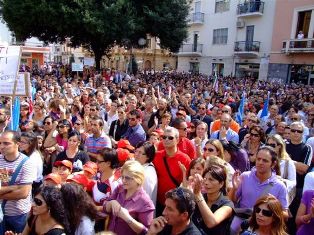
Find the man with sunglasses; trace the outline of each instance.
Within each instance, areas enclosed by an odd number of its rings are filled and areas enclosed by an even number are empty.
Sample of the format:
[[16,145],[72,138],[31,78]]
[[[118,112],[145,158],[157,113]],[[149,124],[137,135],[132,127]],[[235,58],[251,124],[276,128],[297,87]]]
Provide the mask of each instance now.
[[164,207],[165,203],[165,193],[169,190],[179,186],[183,179],[182,171],[179,165],[180,161],[188,170],[191,159],[190,161],[189,156],[179,150],[178,146],[179,138],[179,133],[177,129],[173,127],[167,127],[162,138],[164,150],[158,151],[155,156],[153,163],[154,163],[158,179],[157,204],[157,208],[156,214],[160,215]]
[[21,233],[23,230],[26,223],[27,215],[31,208],[31,194],[32,184],[36,177],[36,171],[33,170],[34,167],[28,157],[18,151],[19,148],[20,136],[18,132],[12,131],[6,131],[0,135],[0,175],[2,186],[0,189],[0,200],[2,200],[2,208],[4,208],[3,214],[4,214],[3,220],[0,226],[0,232],[2,235],[6,231],[12,230],[17,233]]
[[149,229],[146,235],[166,235],[170,234],[191,235],[201,235],[201,233],[191,220],[191,217],[195,209],[196,204],[195,202],[193,193],[189,190],[184,188],[178,187],[180,188],[173,189],[167,192],[165,196],[166,200],[165,202],[166,206],[162,213],[163,215],[153,220]]
[[[172,125],[172,126],[178,130],[179,136],[179,141],[177,144],[178,149],[189,156],[191,160],[195,158],[196,156],[196,150],[194,145],[192,141],[187,138],[188,131],[188,127],[186,121],[181,118],[177,118],[173,120]],[[165,149],[164,143],[162,142],[160,142],[158,146],[158,151]]]
[[[304,179],[307,172],[310,172],[313,167],[312,161],[313,151],[310,145],[303,143],[303,137],[304,127],[301,122],[293,122],[290,126],[290,142],[287,143],[286,148],[287,152],[295,163],[297,174],[296,195],[290,206],[290,210],[293,216],[295,217],[298,208],[301,200],[304,183]],[[292,225],[295,223],[289,223],[289,230],[291,234],[296,228]]]

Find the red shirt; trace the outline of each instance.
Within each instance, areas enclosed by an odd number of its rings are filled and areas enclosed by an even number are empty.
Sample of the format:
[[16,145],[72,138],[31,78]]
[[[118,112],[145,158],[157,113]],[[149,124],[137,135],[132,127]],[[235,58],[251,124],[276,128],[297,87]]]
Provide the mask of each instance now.
[[170,157],[168,157],[165,150],[161,150],[163,151],[158,151],[155,156],[153,163],[154,163],[158,179],[158,183],[157,198],[158,202],[162,204],[163,206],[165,203],[165,193],[172,189],[176,188],[177,186],[172,180],[168,173],[167,169],[164,162],[163,158],[166,158],[167,164],[168,162],[169,169],[172,175],[180,185],[181,181],[182,183],[183,177],[182,172],[179,166],[179,162],[180,162],[185,166],[188,171],[190,163],[191,160],[188,155],[185,154],[179,150],[178,150],[174,156]]
[[[178,149],[182,152],[188,155],[192,161],[195,157],[196,159],[196,150],[194,145],[191,140],[187,139],[189,138],[182,137],[181,139],[180,137],[179,143],[177,145]],[[165,149],[162,141],[160,141],[158,147],[158,151],[164,150]]]

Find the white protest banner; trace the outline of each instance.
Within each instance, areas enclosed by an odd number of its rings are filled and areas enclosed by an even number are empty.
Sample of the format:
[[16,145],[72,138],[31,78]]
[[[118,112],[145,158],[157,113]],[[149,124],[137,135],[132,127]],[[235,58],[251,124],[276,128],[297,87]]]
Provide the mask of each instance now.
[[[21,52],[21,48],[18,46],[4,46],[0,45],[0,81],[4,81],[6,82],[11,81],[15,82],[14,81],[17,75],[19,69],[19,65]],[[9,93],[13,94],[13,90]]]
[[72,63],[72,72],[78,72],[83,71],[83,63]]
[[12,95],[19,96],[25,96],[30,97],[31,95],[31,90],[30,73],[19,73],[18,78],[17,76],[17,81],[15,94],[13,94],[14,92],[13,93],[14,88],[15,80],[13,80],[8,77],[2,77],[2,79],[0,81],[0,94],[6,96],[14,96]]
[[84,57],[84,66],[94,66],[95,62],[95,59],[94,58]]

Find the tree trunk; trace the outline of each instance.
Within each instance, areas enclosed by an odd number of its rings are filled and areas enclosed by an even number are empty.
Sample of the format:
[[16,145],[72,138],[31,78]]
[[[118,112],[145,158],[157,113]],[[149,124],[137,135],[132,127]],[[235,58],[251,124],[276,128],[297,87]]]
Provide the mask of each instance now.
[[94,51],[95,57],[96,70],[100,71],[100,62],[102,57],[102,53],[98,51],[99,52]]

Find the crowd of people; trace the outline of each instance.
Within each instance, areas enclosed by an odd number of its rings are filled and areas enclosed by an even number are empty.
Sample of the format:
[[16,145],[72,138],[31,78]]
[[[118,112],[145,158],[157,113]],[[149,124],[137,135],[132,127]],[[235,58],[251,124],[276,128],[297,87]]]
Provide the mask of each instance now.
[[314,234],[314,160],[313,156],[314,140],[314,87],[297,84],[288,85],[261,81],[251,78],[219,77],[177,72],[145,72],[134,75],[108,69],[98,72],[92,68],[85,68],[83,73],[71,73],[68,66],[55,65],[49,67],[31,71],[31,82],[35,92],[32,97],[21,98],[20,115],[18,130],[10,130],[12,101],[10,97],[1,97],[0,118],[0,170],[1,234],[64,234],[87,235],[105,231],[109,234],[186,234],[191,235],[208,234],[227,235],[244,234],[273,235],[296,234]]

